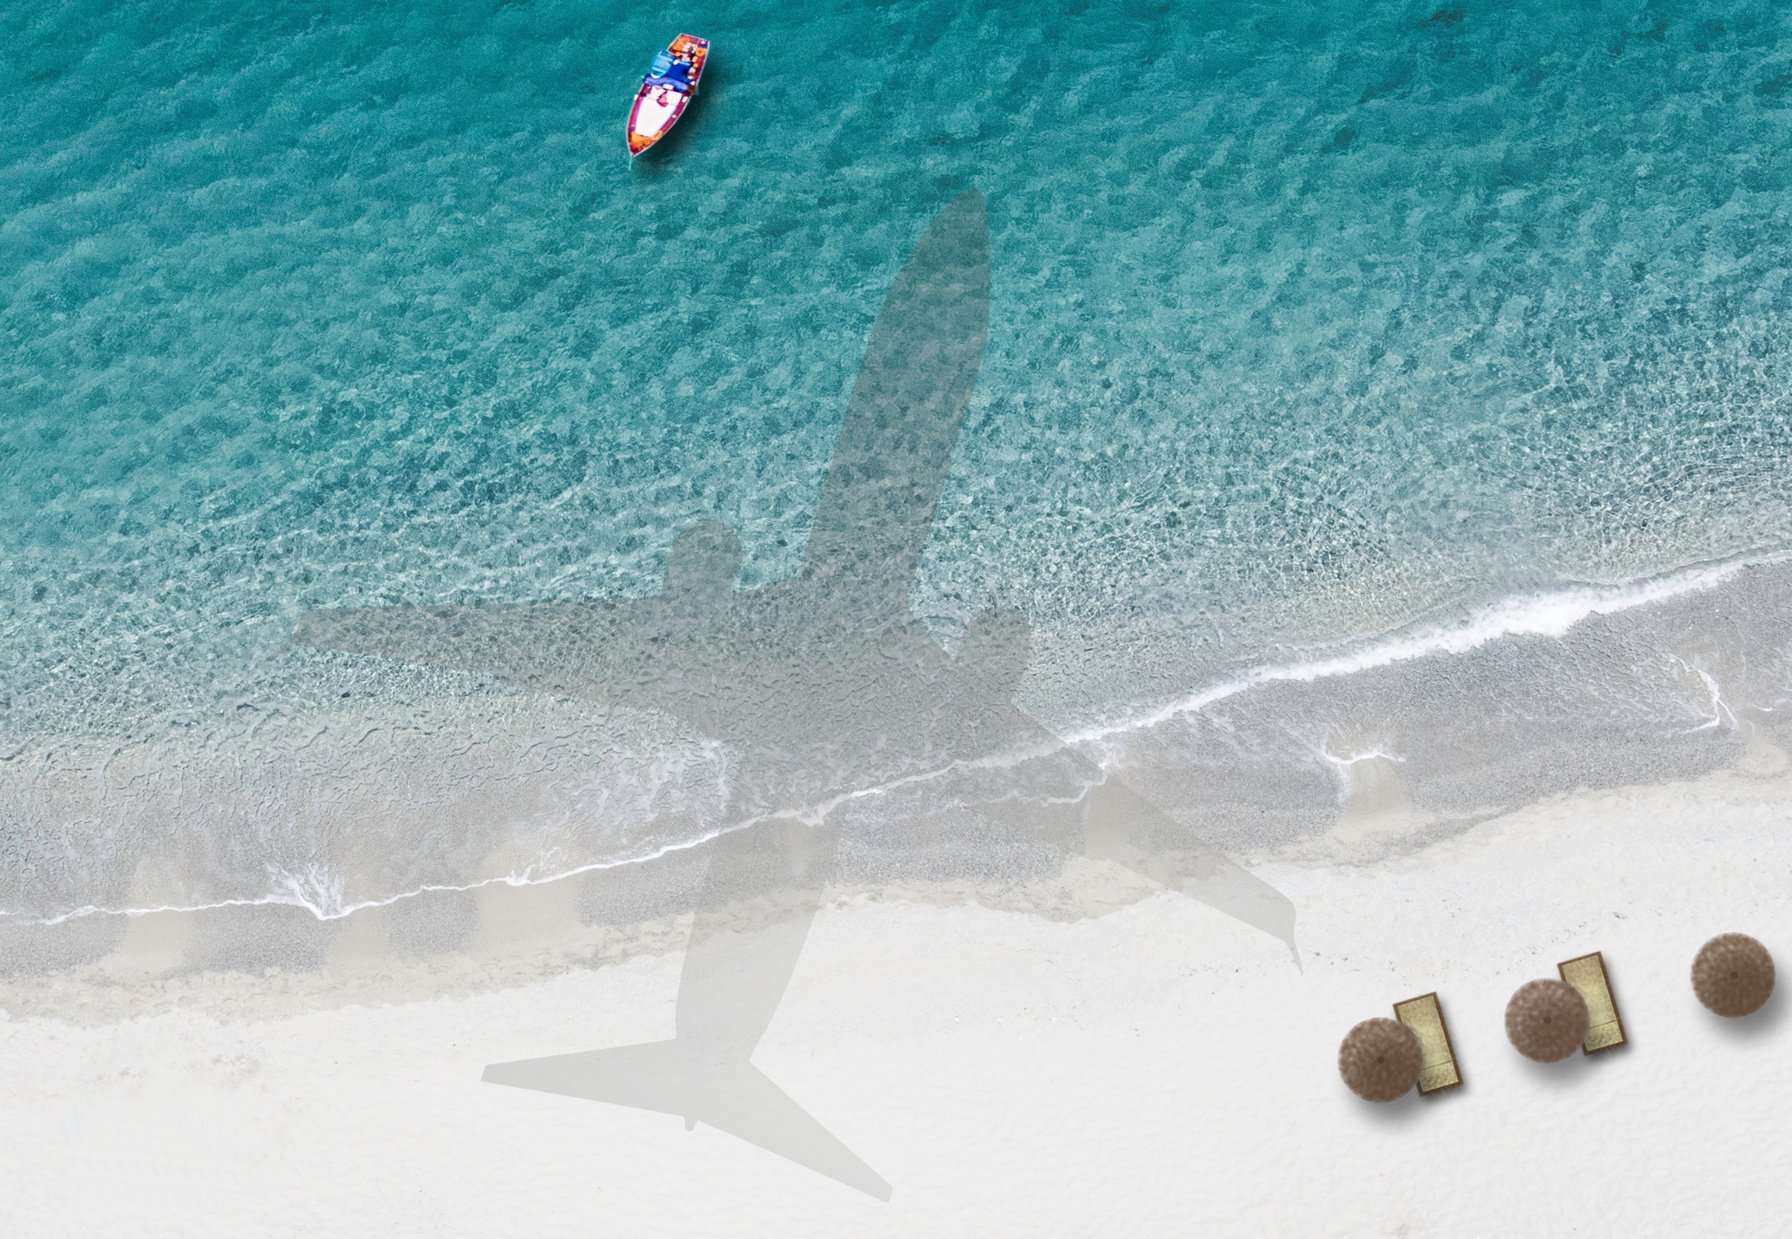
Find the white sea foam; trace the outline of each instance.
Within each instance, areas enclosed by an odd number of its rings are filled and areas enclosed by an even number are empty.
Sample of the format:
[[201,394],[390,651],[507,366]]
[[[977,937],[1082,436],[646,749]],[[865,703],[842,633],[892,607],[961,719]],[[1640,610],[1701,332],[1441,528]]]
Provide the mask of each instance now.
[[[1792,552],[1773,551],[1697,565],[1634,581],[1588,584],[1506,598],[1474,610],[1456,622],[1423,624],[1295,661],[1262,664],[1163,705],[1063,735],[1065,744],[1081,747],[1092,760],[1084,781],[1097,782],[1110,762],[1113,742],[1271,685],[1309,683],[1352,676],[1419,659],[1457,657],[1498,641],[1519,637],[1562,638],[1588,619],[1656,605],[1720,587],[1751,570],[1791,562]],[[316,864],[299,873],[272,870],[266,891],[258,897],[148,906],[81,906],[48,917],[0,910],[0,918],[17,923],[55,924],[94,915],[128,915],[266,905],[305,908],[324,921],[341,918],[363,909],[387,906],[416,895],[474,891],[495,885],[530,886],[655,860],[769,820],[765,814],[632,848],[625,853],[575,864],[521,863],[503,875],[456,883],[432,882],[373,898],[347,899],[342,876]],[[1044,749],[1031,747],[991,754],[837,795],[802,810],[798,815],[818,825],[844,807],[970,771],[1001,771],[1040,757]],[[1733,712],[1708,672],[1694,669],[1712,698],[1714,719]],[[1320,753],[1331,765],[1371,756],[1399,756],[1380,750],[1350,754]],[[725,762],[718,760],[708,777],[726,783]]]
[[1591,617],[1621,613],[1714,589],[1752,569],[1792,562],[1792,552],[1776,550],[1684,567],[1657,575],[1624,582],[1588,584],[1512,596],[1478,608],[1455,622],[1421,624],[1290,662],[1260,665],[1148,711],[1128,714],[1065,735],[1069,742],[1094,744],[1154,727],[1272,683],[1307,683],[1364,673],[1397,664],[1431,657],[1460,655],[1503,639],[1529,636],[1560,638]]

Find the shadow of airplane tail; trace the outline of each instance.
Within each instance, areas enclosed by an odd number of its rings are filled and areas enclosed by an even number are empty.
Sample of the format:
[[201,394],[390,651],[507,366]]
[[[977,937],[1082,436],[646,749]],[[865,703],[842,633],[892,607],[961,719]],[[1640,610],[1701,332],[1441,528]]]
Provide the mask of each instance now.
[[682,1116],[689,1130],[700,1121],[877,1198],[888,1202],[893,1187],[745,1058],[720,1059],[686,1041],[678,1039],[496,1064],[486,1067],[482,1081]]
[[[701,1122],[882,1200],[890,1199],[893,1187],[751,1063],[750,1058],[786,992],[833,864],[833,836],[784,817],[721,835],[710,844],[711,862],[684,962],[677,1002],[675,1039],[489,1065],[483,1081],[678,1115],[689,1128]],[[764,887],[780,893],[755,905],[762,920],[746,917],[732,900]]]

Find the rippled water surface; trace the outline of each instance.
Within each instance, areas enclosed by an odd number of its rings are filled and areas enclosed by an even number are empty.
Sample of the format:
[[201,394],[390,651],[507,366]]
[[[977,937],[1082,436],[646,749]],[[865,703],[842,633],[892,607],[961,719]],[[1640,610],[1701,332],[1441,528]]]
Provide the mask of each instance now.
[[[1590,581],[1607,587],[1792,545],[1792,283],[1792,17],[1771,5],[1723,3],[738,4],[702,0],[672,15],[621,4],[0,4],[10,46],[0,70],[0,833],[31,861],[6,881],[8,908],[117,903],[147,882],[173,900],[337,889],[367,853],[428,853],[429,874],[389,863],[362,895],[470,874],[506,833],[553,839],[551,864],[639,849],[667,808],[713,806],[720,756],[652,719],[604,720],[456,677],[291,650],[285,643],[307,607],[642,594],[655,589],[674,535],[708,517],[741,531],[749,585],[794,567],[873,316],[931,215],[966,186],[987,194],[993,237],[993,318],[985,363],[912,605],[945,636],[991,601],[1025,609],[1036,628],[1028,704],[1064,726],[1125,720],[1331,644],[1453,623]],[[633,82],[676,26],[714,41],[706,90],[671,140],[631,166],[621,136]],[[1621,644],[1573,664],[1605,718],[1614,683],[1644,683],[1685,651],[1665,636],[1641,655]],[[1327,731],[1297,699],[1276,716],[1319,773]],[[1699,719],[1626,689],[1666,731]],[[164,857],[161,876],[129,872],[145,851]]]

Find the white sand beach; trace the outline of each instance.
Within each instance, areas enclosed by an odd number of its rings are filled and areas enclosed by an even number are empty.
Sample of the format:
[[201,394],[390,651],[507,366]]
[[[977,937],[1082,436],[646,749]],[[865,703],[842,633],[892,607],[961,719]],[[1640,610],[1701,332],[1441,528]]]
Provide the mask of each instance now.
[[[1085,861],[1066,881],[1115,900],[1114,911],[1078,918],[859,894],[832,901],[817,919],[794,982],[754,1061],[895,1186],[885,1204],[724,1134],[663,1115],[480,1083],[485,1063],[667,1037],[679,967],[677,924],[660,925],[655,949],[600,966],[568,962],[556,936],[570,931],[568,883],[490,890],[472,946],[423,961],[390,959],[370,927],[353,930],[321,972],[158,974],[153,917],[95,969],[9,983],[0,1065],[0,1227],[16,1235],[164,1234],[1085,1235],[1780,1234],[1790,1195],[1781,1177],[1792,1129],[1781,1117],[1792,1078],[1784,993],[1753,1017],[1725,1022],[1698,1006],[1687,977],[1694,952],[1713,933],[1747,931],[1789,959],[1792,789],[1776,752],[1757,746],[1741,768],[1690,782],[1563,795],[1418,846],[1365,851],[1375,823],[1357,815],[1328,840],[1256,867],[1298,904],[1304,971],[1275,942],[1176,895],[1143,897]],[[1611,1053],[1544,1066],[1521,1059],[1503,1037],[1503,1004],[1517,986],[1589,950],[1603,950],[1631,1043]],[[1442,997],[1465,1087],[1377,1106],[1352,1097],[1336,1075],[1337,1042],[1354,1023],[1433,989]]]
[[[0,1238],[546,1236],[695,1239],[1792,1236],[1792,993],[1731,1021],[1699,1004],[1689,974],[1702,944],[1725,932],[1759,938],[1792,979],[1792,4],[1172,4],[1162,0],[1021,4],[42,4],[0,4],[0,1131]],[[1339,1043],[1360,1022],[1436,993],[1464,1086],[1377,1106],[1340,1080]],[[1601,952],[1629,1043],[1540,1065],[1509,1044],[1503,1015],[1515,989]],[[715,48],[674,134],[631,163],[628,110],[678,32]]]

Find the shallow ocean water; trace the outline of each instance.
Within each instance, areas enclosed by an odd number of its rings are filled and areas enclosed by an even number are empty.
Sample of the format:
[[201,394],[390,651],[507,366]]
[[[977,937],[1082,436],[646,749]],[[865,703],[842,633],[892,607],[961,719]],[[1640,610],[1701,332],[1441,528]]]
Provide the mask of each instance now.
[[[0,69],[0,826],[14,856],[0,908],[50,915],[89,903],[289,897],[318,906],[472,876],[502,838],[546,868],[650,849],[665,812],[713,812],[721,756],[649,719],[602,720],[458,678],[286,648],[307,607],[642,594],[655,589],[673,536],[694,519],[721,519],[741,531],[749,585],[794,567],[866,337],[886,288],[935,211],[968,186],[988,196],[993,239],[991,343],[912,605],[945,637],[990,602],[1019,606],[1036,627],[1026,702],[1055,726],[1102,730],[1273,666],[1549,596],[1792,547],[1792,293],[1784,245],[1792,219],[1792,15],[1745,3],[1071,4],[695,4],[669,17],[614,3],[239,6],[100,3],[4,8],[13,49]],[[1700,723],[1670,638],[1568,659],[1599,726],[1653,736]],[[630,166],[620,137],[632,84],[677,24],[715,42],[706,92],[665,146]],[[1258,727],[1305,777],[1330,778],[1316,701],[1296,694]],[[1711,665],[1747,655],[1755,702],[1778,701],[1777,628],[1744,625]]]

